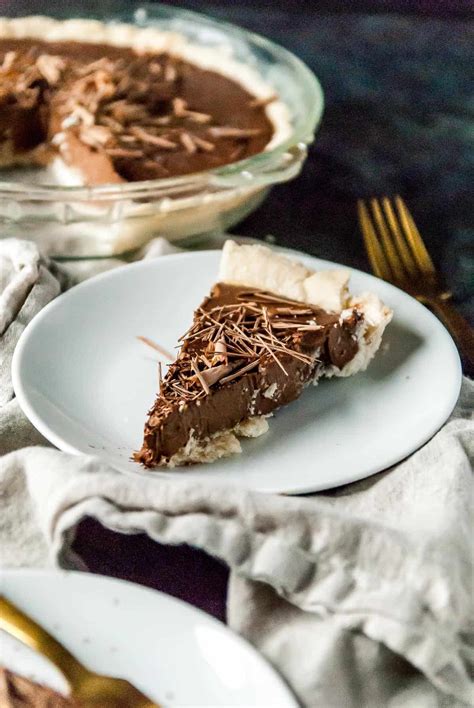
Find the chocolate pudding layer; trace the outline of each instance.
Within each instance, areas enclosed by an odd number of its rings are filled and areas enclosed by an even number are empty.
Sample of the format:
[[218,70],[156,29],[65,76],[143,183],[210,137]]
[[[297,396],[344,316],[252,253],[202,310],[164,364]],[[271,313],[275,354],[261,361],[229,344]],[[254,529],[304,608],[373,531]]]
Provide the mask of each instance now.
[[138,53],[132,48],[76,42],[45,42],[35,39],[4,39],[0,40],[0,158],[3,165],[25,162],[47,163],[59,155],[68,166],[77,170],[86,185],[164,178],[204,171],[237,161],[261,152],[271,140],[274,130],[265,110],[267,101],[259,101],[237,83],[215,71],[208,71],[166,53]]
[[219,431],[231,429],[248,418],[265,415],[299,397],[304,387],[313,380],[321,366],[332,365],[341,370],[358,352],[356,331],[361,315],[355,308],[350,316],[344,317],[301,302],[292,301],[265,291],[222,283],[218,283],[194,314],[193,324],[182,340],[182,347],[177,359],[170,367],[160,386],[160,392],[146,422],[143,447],[134,458],[148,467],[166,462],[192,439],[205,440]]

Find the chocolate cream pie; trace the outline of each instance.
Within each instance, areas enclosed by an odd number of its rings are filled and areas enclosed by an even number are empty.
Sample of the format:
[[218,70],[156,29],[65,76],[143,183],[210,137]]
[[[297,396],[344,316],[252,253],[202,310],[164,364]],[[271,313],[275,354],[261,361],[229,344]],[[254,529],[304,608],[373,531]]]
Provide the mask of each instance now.
[[57,692],[45,686],[36,683],[22,676],[0,667],[0,704],[1,708],[80,708],[80,705],[76,701]]
[[253,70],[229,57],[224,50],[193,45],[183,35],[154,28],[141,29],[130,25],[108,24],[90,20],[58,21],[44,16],[12,19],[0,18],[0,166],[23,164],[50,165],[60,183],[92,185],[174,177],[208,170],[249,157],[273,146],[287,137],[290,128],[286,108]]
[[364,370],[379,348],[384,330],[393,314],[374,294],[350,295],[348,291],[349,274],[342,270],[317,272],[259,245],[240,245],[228,240],[223,250],[218,282],[195,312],[192,325],[182,338],[180,352],[160,383],[160,390],[146,421],[142,448],[133,458],[147,467],[159,465],[168,467],[215,460],[241,451],[239,437],[257,437],[268,430],[267,418],[278,408],[298,398],[306,386],[322,377],[348,376]]

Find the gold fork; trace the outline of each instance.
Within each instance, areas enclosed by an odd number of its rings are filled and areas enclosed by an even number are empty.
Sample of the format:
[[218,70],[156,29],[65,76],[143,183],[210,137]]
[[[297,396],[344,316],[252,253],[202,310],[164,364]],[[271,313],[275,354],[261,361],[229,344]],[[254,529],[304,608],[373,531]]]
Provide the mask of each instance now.
[[78,701],[83,708],[160,708],[151,701],[126,680],[109,677],[89,671],[56,640],[34,621],[23,613],[4,597],[0,597],[0,628],[6,631],[21,641],[48,658],[65,676],[71,687],[71,696]]
[[374,273],[379,277],[392,283],[406,291],[433,311],[443,322],[453,337],[464,361],[466,372],[471,373],[474,369],[474,331],[469,324],[455,309],[449,302],[453,294],[443,286],[410,212],[401,197],[396,196],[392,202],[386,195],[380,199],[372,198],[367,206],[363,200],[358,199],[358,211],[359,221],[369,259]]

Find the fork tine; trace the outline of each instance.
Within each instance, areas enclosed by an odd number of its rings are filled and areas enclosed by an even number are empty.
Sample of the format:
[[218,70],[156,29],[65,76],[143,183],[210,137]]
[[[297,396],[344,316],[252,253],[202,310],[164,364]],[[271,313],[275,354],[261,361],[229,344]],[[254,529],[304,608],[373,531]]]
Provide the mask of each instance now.
[[405,277],[404,269],[399,255],[393,243],[390,231],[387,226],[379,203],[376,198],[371,198],[371,205],[374,218],[379,231],[380,238],[382,243],[382,247],[385,251],[390,267],[394,276],[397,281],[402,281]]
[[403,231],[408,242],[414,257],[419,267],[424,274],[436,275],[436,270],[427,250],[425,246],[422,238],[408,209],[401,197],[397,194],[395,201],[398,211]]
[[358,203],[358,213],[359,221],[369,259],[373,270],[376,275],[381,278],[387,280],[391,279],[391,271],[379,242],[367,208],[363,200],[359,198]]
[[412,276],[416,276],[418,273],[417,265],[400,227],[399,220],[395,213],[390,200],[388,197],[383,197],[382,201],[382,205],[386,220],[392,233],[394,241],[402,262],[408,272]]

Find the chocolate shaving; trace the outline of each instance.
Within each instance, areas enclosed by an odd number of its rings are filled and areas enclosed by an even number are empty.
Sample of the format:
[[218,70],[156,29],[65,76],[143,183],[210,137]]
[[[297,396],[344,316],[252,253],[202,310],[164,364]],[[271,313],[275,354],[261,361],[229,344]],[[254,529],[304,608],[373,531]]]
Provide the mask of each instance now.
[[221,138],[234,138],[238,139],[243,138],[250,138],[261,134],[261,130],[257,128],[240,128],[228,126],[215,126],[209,128],[208,132],[212,137]]
[[201,372],[201,376],[206,382],[209,387],[213,386],[220,381],[223,381],[227,374],[233,371],[234,367],[235,366],[231,365],[222,364],[208,369]]
[[312,308],[298,309],[286,307],[276,307],[274,312],[281,316],[282,314],[287,315],[297,316],[302,315],[309,315],[313,313]]
[[215,144],[214,144],[199,137],[195,135],[194,135],[192,139],[197,147],[206,152],[210,152],[215,150]]
[[142,163],[144,168],[152,171],[156,173],[157,172],[162,176],[168,176],[170,173],[168,169],[167,169],[161,164],[156,160],[146,160]]
[[164,115],[166,116],[154,117],[150,117],[147,121],[150,125],[154,125],[161,126],[168,125],[171,121],[172,117],[168,115]]
[[271,347],[263,341],[263,338],[258,335],[257,336],[257,340],[258,338],[260,342],[261,341],[263,346],[270,355],[275,361],[282,370],[285,375],[287,376],[288,374],[286,370],[278,358],[275,354],[272,347]]
[[143,150],[137,150],[122,148],[117,148],[106,148],[106,153],[112,157],[125,158],[143,158]]
[[192,360],[191,365],[196,377],[202,386],[202,387],[206,394],[210,394],[210,389],[205,379],[199,370],[198,365],[196,360]]
[[270,104],[277,100],[278,96],[275,94],[270,95],[264,98],[255,98],[248,102],[249,107],[254,108],[260,108],[265,107]]
[[61,124],[63,128],[68,128],[82,123],[85,127],[92,127],[95,122],[93,114],[83,106],[79,104],[76,104],[70,114],[64,118]]
[[44,54],[39,56],[36,61],[36,66],[42,75],[50,85],[55,85],[61,77],[61,73],[65,68],[66,64],[63,58],[57,56]]
[[214,345],[214,352],[217,354],[227,354],[227,346],[225,340],[226,339],[219,339]]
[[162,364],[159,360],[158,365],[158,376],[159,390],[161,390],[163,378],[162,373]]
[[168,351],[152,340],[147,337],[143,336],[137,336],[137,339],[143,342],[143,343],[157,351],[168,360],[171,361],[173,360],[173,355],[168,352]]
[[158,147],[169,150],[175,149],[178,146],[173,142],[163,137],[153,135],[147,132],[140,127],[135,126],[130,128],[130,131],[138,138],[144,142],[149,143]]
[[94,72],[98,70],[104,70],[111,74],[119,68],[118,63],[111,60],[105,57],[99,59],[91,62],[81,67],[76,70],[77,75],[81,76],[85,76]]
[[172,102],[173,110],[174,114],[178,117],[185,117],[187,110],[187,104],[185,100],[179,97],[175,97]]
[[230,153],[229,158],[230,162],[234,162],[239,160],[242,156],[244,153],[244,145],[240,144]]
[[171,64],[167,63],[164,70],[164,77],[167,82],[174,82],[177,78],[177,71],[175,67]]
[[98,125],[88,127],[84,128],[80,131],[79,136],[81,141],[86,144],[93,147],[100,147],[106,145],[107,143],[112,137],[111,131],[106,127]]
[[33,108],[37,103],[39,99],[39,88],[22,88],[17,98],[18,103],[22,108],[29,109]]
[[123,124],[133,121],[137,121],[145,119],[147,114],[143,105],[139,104],[135,104],[128,102],[124,99],[118,100],[108,104],[106,108],[107,112],[112,114],[113,118]]
[[255,354],[254,353],[250,354],[242,351],[228,351],[226,355],[226,359],[231,358],[237,359],[242,358],[244,359],[255,358]]
[[191,154],[195,153],[197,149],[196,145],[191,136],[187,132],[182,132],[179,137],[180,141],[187,152]]
[[234,373],[229,376],[222,378],[220,382],[224,384],[229,382],[235,379],[257,367],[259,364],[259,360],[256,360],[243,367]]
[[226,343],[225,338],[222,338],[215,342],[216,343],[211,343],[210,347],[212,350],[214,355],[212,361],[213,364],[223,361],[227,363],[228,361],[228,351]]
[[[124,129],[121,123],[115,120],[109,116],[101,115],[98,120],[98,122],[108,127],[113,131],[119,133]],[[123,140],[125,136],[122,136]]]
[[150,72],[156,76],[161,74],[162,73],[162,69],[161,65],[157,62],[150,62],[149,66],[148,67]]
[[211,115],[205,113],[189,110],[184,111],[184,116],[190,120],[197,123],[204,124],[209,123],[212,119]]
[[[277,321],[272,321],[272,325],[271,325],[273,329],[301,329],[303,325],[301,323],[282,320],[275,320]],[[320,328],[317,325],[315,328],[316,329]]]
[[1,66],[0,69],[3,72],[8,72],[13,66],[17,56],[17,52],[13,51],[8,51],[5,55]]

